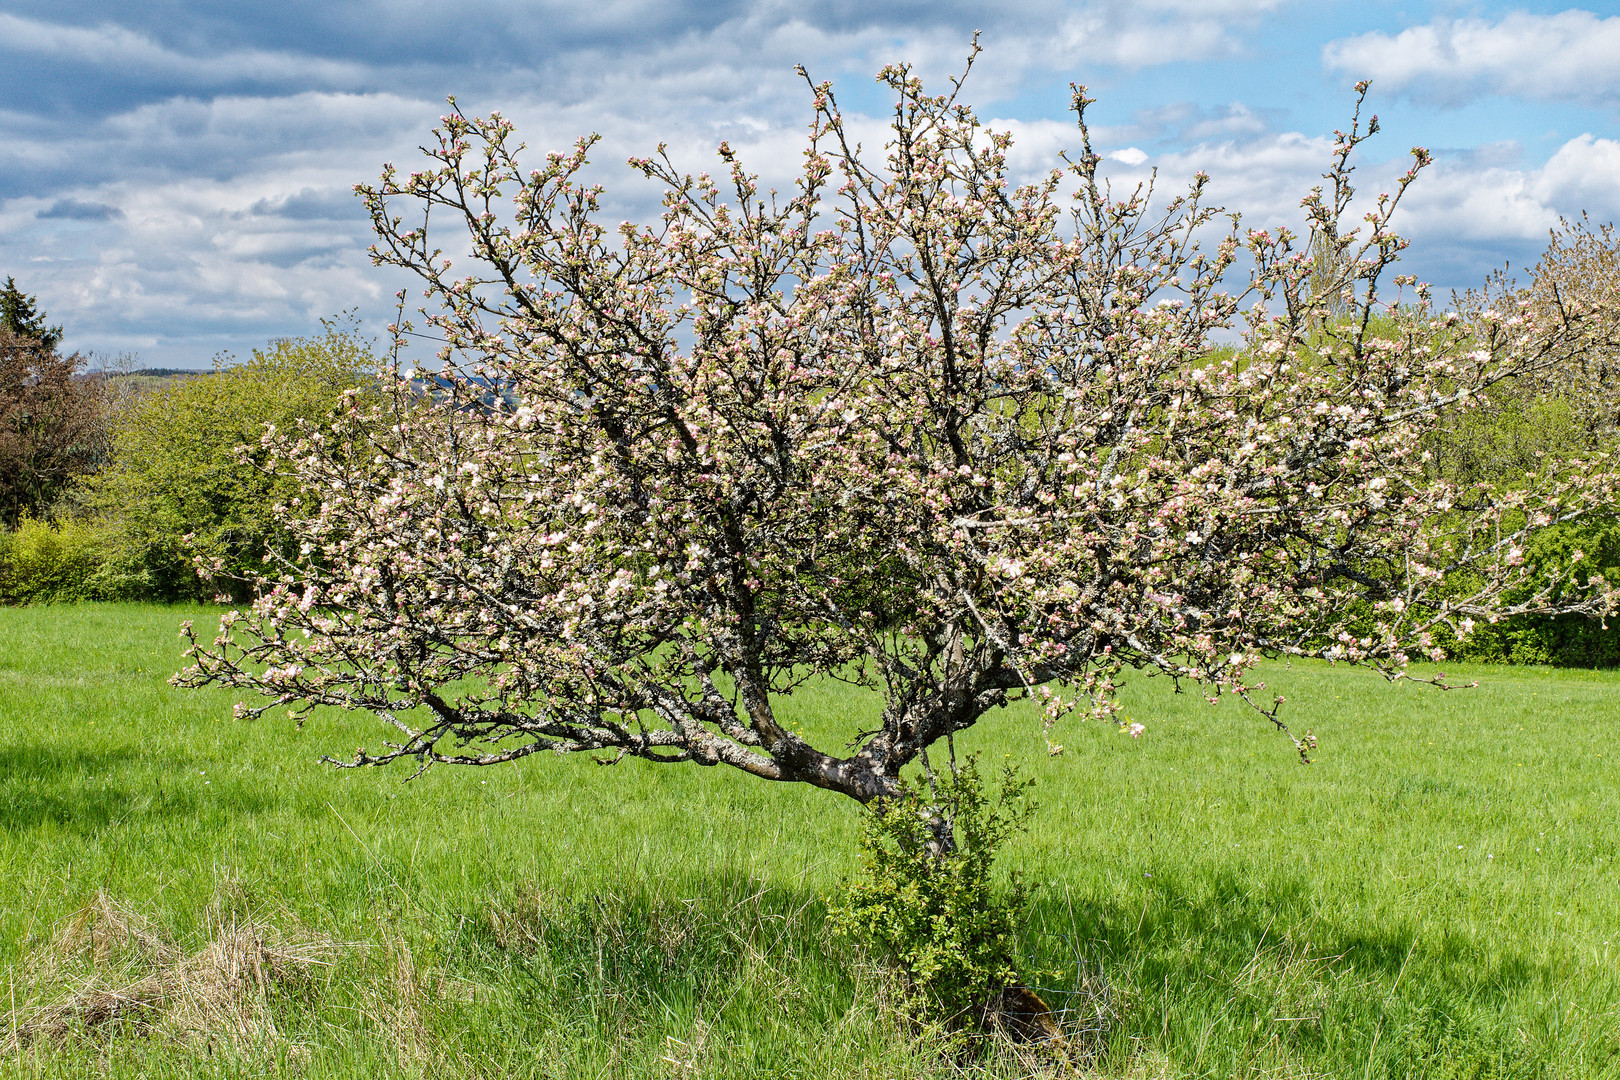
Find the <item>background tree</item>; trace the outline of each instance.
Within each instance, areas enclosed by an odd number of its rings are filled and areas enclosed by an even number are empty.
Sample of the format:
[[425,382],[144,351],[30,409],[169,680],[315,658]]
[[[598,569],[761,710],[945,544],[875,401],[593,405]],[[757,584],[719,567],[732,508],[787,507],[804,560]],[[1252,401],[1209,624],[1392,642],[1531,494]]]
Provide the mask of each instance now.
[[[1436,445],[1440,465],[1461,483],[1484,479],[1509,482],[1538,471],[1545,456],[1576,456],[1612,450],[1620,433],[1620,350],[1598,342],[1555,363],[1546,365],[1529,376],[1490,387],[1482,407],[1455,418]],[[1620,236],[1612,225],[1594,226],[1587,218],[1563,221],[1549,233],[1549,244],[1532,271],[1529,284],[1522,286],[1500,272],[1486,289],[1457,298],[1459,310],[1479,312],[1505,298],[1544,321],[1557,321],[1564,311],[1611,303],[1620,292]]]
[[[1199,247],[1219,218],[1200,177],[1167,207],[1148,187],[1116,194],[1099,175],[1077,91],[1078,151],[1066,167],[1023,187],[1007,177],[1008,135],[986,131],[955,95],[929,96],[904,66],[880,76],[896,96],[892,134],[880,161],[851,141],[829,85],[818,85],[803,171],[789,194],[763,193],[724,144],[725,182],[682,174],[661,154],[631,164],[666,190],[662,220],[649,228],[601,221],[597,189],[578,179],[593,140],[527,168],[505,119],[446,118],[427,169],[362,189],[379,237],[375,260],[418,273],[440,305],[427,318],[445,336],[445,396],[424,409],[401,377],[389,408],[353,408],[328,432],[266,436],[265,447],[303,483],[306,516],[289,524],[299,546],[256,583],[264,595],[194,654],[183,682],[250,688],[300,714],[322,704],[370,710],[398,728],[397,741],[348,761],[500,762],[545,750],[730,766],[767,779],[810,783],[866,802],[902,796],[902,770],[1013,699],[1037,698],[1049,724],[1075,708],[1107,718],[1122,671],[1135,668],[1245,698],[1281,727],[1278,704],[1250,674],[1264,655],[1313,655],[1375,666],[1392,679],[1474,618],[1552,608],[1559,581],[1537,579],[1523,552],[1537,529],[1589,515],[1614,489],[1599,463],[1557,463],[1515,488],[1461,492],[1430,469],[1425,437],[1491,386],[1617,339],[1616,303],[1599,298],[1549,314],[1510,296],[1469,318],[1436,315],[1415,281],[1390,305],[1382,286],[1403,247],[1389,219],[1427,155],[1373,204],[1337,283],[1349,314],[1325,324],[1306,237],[1232,227]],[[813,745],[777,714],[780,697],[815,676],[849,679],[875,691],[873,712],[845,747]],[[1305,205],[1314,229],[1344,239],[1356,125]],[[466,228],[469,257],[449,259],[427,221]],[[1599,610],[1610,603],[1598,585],[1558,597],[1560,607]],[[1248,339],[1241,352],[1212,350],[1211,334],[1236,323]],[[511,389],[511,405],[476,408],[491,381]],[[1476,575],[1465,593],[1444,587],[1464,567]]]
[[0,332],[0,525],[14,529],[23,516],[42,516],[74,481],[102,464],[107,451],[105,388],[99,376],[86,375],[84,359],[76,354],[64,357],[38,339],[8,332]]
[[[259,441],[268,426],[294,430],[302,419],[319,426],[333,411],[346,391],[373,377],[371,348],[355,327],[329,323],[321,337],[278,340],[239,365],[220,360],[211,376],[188,378],[138,398],[121,413],[114,432],[112,462],[94,481],[93,503],[116,524],[121,557],[142,580],[132,591],[157,599],[207,599],[221,591],[231,593],[260,568],[269,548],[287,555],[296,549],[284,527],[285,503],[296,499],[297,483],[266,468]],[[218,580],[199,580],[192,559],[200,557],[222,575]]]
[[37,309],[37,298],[25,294],[18,288],[13,277],[8,276],[4,288],[0,290],[0,331],[35,340],[48,352],[54,352],[62,338],[62,327],[48,327],[44,312]]
[[[1600,455],[1611,457],[1620,446],[1620,350],[1597,342],[1529,375],[1488,387],[1475,408],[1453,417],[1434,434],[1435,468],[1463,488],[1481,482],[1508,488],[1529,482],[1552,462],[1568,463]],[[1612,302],[1620,293],[1620,238],[1612,225],[1597,226],[1584,217],[1560,222],[1525,286],[1498,273],[1489,289],[1457,298],[1459,310],[1477,312],[1491,307],[1504,297],[1548,320],[1559,320],[1563,311]],[[1530,613],[1482,626],[1466,641],[1447,645],[1451,655],[1476,660],[1606,666],[1620,664],[1620,627],[1586,615]],[[1549,528],[1526,549],[1531,561],[1551,568],[1573,570],[1577,582],[1594,572],[1612,581],[1620,577],[1620,517],[1611,512]]]

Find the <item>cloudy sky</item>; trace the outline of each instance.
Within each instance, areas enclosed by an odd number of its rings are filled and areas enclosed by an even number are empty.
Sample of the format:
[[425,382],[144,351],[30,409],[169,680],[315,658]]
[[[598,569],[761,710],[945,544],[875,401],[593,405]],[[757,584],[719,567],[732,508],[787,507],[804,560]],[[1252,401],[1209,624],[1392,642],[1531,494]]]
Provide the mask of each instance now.
[[[488,0],[476,5],[399,0],[287,0],[262,6],[190,0],[0,0],[0,267],[66,328],[66,347],[108,355],[132,351],[145,366],[206,366],[213,355],[319,330],[319,318],[351,307],[381,330],[400,282],[368,265],[368,229],[350,189],[390,160],[408,168],[451,93],[468,112],[504,111],[536,152],[566,146],[585,131],[605,136],[593,159],[607,165],[666,141],[681,164],[704,170],[724,137],[768,180],[788,175],[809,112],[794,64],[835,82],[847,113],[884,114],[871,75],[886,62],[907,58],[936,81],[958,68],[975,28],[986,48],[965,97],[1016,138],[1019,167],[1042,168],[1072,141],[1066,114],[1071,80],[1091,86],[1099,143],[1122,178],[1156,168],[1165,183],[1208,170],[1223,201],[1258,225],[1297,220],[1297,202],[1325,166],[1333,129],[1347,122],[1355,80],[1368,77],[1383,129],[1358,174],[1369,192],[1399,170],[1411,145],[1430,147],[1437,162],[1414,189],[1402,226],[1415,243],[1406,268],[1444,289],[1470,287],[1503,262],[1532,263],[1560,215],[1620,216],[1620,18],[1613,6],[1361,0],[602,0]],[[655,194],[623,170],[607,171],[615,213],[645,215]]]

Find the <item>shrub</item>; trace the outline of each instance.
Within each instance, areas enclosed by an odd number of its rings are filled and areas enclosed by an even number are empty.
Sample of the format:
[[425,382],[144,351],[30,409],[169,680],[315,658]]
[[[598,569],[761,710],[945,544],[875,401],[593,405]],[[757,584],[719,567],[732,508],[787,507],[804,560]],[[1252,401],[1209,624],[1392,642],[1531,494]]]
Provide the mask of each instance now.
[[[117,573],[149,600],[207,600],[219,592],[240,593],[237,582],[255,569],[267,551],[288,549],[280,507],[296,498],[297,484],[262,467],[259,442],[267,428],[295,431],[302,421],[318,425],[334,411],[344,391],[364,381],[372,364],[369,344],[352,328],[328,321],[322,337],[279,340],[240,365],[219,365],[210,377],[186,379],[138,399],[116,423],[112,464],[93,480],[95,504],[117,524]],[[197,555],[215,568],[214,580],[200,581],[192,565]]]
[[[1437,432],[1433,444],[1438,472],[1459,485],[1486,483],[1506,488],[1521,487],[1550,462],[1582,461],[1589,470],[1594,459],[1620,451],[1620,349],[1613,341],[1595,337],[1554,364],[1528,377],[1505,381],[1489,389],[1476,408],[1459,414],[1454,422]],[[1593,616],[1525,613],[1478,625],[1471,635],[1446,647],[1449,658],[1462,660],[1611,667],[1620,662],[1620,627]],[[1611,225],[1596,227],[1585,219],[1560,222],[1525,288],[1502,290],[1516,299],[1526,313],[1549,318],[1577,304],[1601,302],[1620,286],[1620,237]],[[1528,559],[1545,573],[1575,569],[1579,583],[1595,574],[1620,583],[1620,519],[1610,515],[1552,525],[1525,549]],[[1464,311],[1490,306],[1484,295],[1472,295],[1460,305]]]
[[1020,984],[1016,932],[1027,905],[1028,891],[1016,873],[1005,891],[992,888],[992,865],[1003,842],[1025,829],[1035,804],[1027,797],[1032,781],[1017,779],[1009,767],[993,800],[985,788],[974,757],[933,785],[912,779],[903,797],[878,801],[869,811],[860,835],[861,870],[829,917],[835,930],[872,950],[895,979],[905,1008],[919,1018],[939,1022],[953,1031],[982,1026],[999,993]]
[[[1620,619],[1575,615],[1522,614],[1490,622],[1479,622],[1463,641],[1449,640],[1443,643],[1449,659],[1474,662],[1529,664],[1596,668],[1620,666]],[[1546,530],[1527,549],[1527,558],[1546,571],[1572,571],[1577,584],[1582,584],[1593,575],[1600,575],[1612,583],[1620,582],[1620,518],[1611,515],[1582,522],[1561,524]]]
[[106,557],[109,538],[106,523],[68,519],[52,523],[24,516],[16,530],[0,533],[0,601],[12,604],[64,602],[122,598],[111,594],[111,581],[101,573]]

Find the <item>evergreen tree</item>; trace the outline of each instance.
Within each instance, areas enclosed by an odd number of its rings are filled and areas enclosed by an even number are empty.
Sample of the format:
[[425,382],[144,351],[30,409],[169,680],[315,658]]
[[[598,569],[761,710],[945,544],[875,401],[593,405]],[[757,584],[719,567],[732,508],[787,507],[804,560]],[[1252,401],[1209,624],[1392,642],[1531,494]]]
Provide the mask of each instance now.
[[23,293],[17,286],[13,277],[8,275],[4,289],[0,291],[0,330],[38,340],[46,351],[53,352],[62,339],[62,326],[48,327],[45,313],[37,309],[37,298]]

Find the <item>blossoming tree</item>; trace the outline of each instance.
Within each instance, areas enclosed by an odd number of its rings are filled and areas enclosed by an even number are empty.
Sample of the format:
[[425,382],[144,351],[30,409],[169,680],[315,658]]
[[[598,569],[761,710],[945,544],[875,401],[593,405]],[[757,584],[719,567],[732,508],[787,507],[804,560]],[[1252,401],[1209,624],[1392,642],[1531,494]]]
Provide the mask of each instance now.
[[[1050,174],[1020,185],[1008,177],[1008,135],[987,130],[955,94],[930,96],[905,66],[879,76],[896,97],[891,135],[878,155],[855,143],[829,85],[813,85],[814,119],[794,189],[764,192],[724,143],[722,177],[683,175],[662,152],[629,164],[666,191],[656,224],[606,223],[582,174],[593,139],[526,169],[505,118],[445,117],[427,169],[361,188],[378,236],[375,261],[419,274],[445,345],[438,392],[425,400],[402,375],[390,408],[353,408],[327,435],[268,432],[266,441],[304,485],[293,523],[305,557],[268,566],[251,611],[230,614],[181,681],[253,689],[269,700],[242,710],[368,709],[399,729],[392,742],[343,762],[499,763],[542,751],[728,766],[771,780],[807,782],[866,802],[897,793],[903,768],[1014,700],[1036,698],[1049,726],[1071,710],[1108,718],[1121,674],[1134,668],[1243,698],[1281,728],[1279,704],[1252,675],[1263,656],[1318,656],[1374,666],[1393,679],[1438,639],[1509,610],[1607,610],[1604,583],[1572,591],[1568,568],[1527,565],[1522,553],[1533,530],[1591,512],[1614,492],[1601,462],[1553,464],[1510,491],[1455,488],[1432,468],[1425,440],[1486,387],[1617,338],[1616,305],[1488,307],[1438,314],[1417,282],[1389,274],[1404,245],[1389,221],[1426,154],[1350,228],[1352,154],[1377,121],[1341,133],[1322,186],[1304,198],[1310,235],[1248,230],[1207,204],[1204,175],[1165,207],[1146,186],[1115,193],[1100,173],[1077,90],[1078,150]],[[778,716],[782,696],[822,675],[853,680],[876,691],[872,720],[845,749],[814,745]],[[436,229],[447,214],[464,256],[447,257]]]

